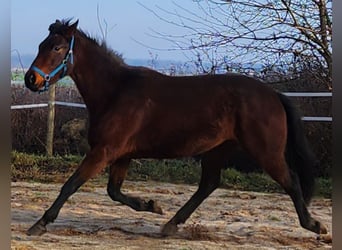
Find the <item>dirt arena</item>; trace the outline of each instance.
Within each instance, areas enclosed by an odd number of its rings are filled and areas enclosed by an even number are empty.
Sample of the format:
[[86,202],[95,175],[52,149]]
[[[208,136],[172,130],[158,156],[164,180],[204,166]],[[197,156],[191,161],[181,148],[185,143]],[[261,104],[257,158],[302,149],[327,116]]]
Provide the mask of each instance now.
[[[181,250],[192,249],[317,249],[331,249],[332,245],[329,236],[323,238],[300,227],[294,207],[289,197],[282,194],[268,194],[221,189],[217,189],[192,215],[185,224],[180,226],[177,234],[171,237],[161,237],[160,229],[190,197],[196,191],[197,186],[171,184],[155,182],[132,182],[126,181],[123,187],[123,191],[132,195],[144,197],[146,200],[153,199],[158,202],[163,209],[163,215],[135,211],[128,207],[112,201],[106,193],[106,187],[99,185],[87,185],[72,196],[62,209],[56,221],[48,226],[48,232],[41,236],[27,236],[25,232],[43,213],[52,203],[58,194],[62,184],[48,184],[21,182],[13,182],[11,194],[12,222],[11,226],[12,236],[11,241],[12,249],[24,250],[39,249],[63,250],[68,249],[175,249]],[[310,207],[312,215],[324,223],[331,233],[332,225],[332,201],[328,199],[314,199]]]

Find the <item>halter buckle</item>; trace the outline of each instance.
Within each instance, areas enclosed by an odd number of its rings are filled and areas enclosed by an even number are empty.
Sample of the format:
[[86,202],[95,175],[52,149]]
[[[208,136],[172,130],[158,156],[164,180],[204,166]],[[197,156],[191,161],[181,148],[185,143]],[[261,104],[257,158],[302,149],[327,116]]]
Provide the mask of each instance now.
[[44,80],[47,82],[49,82],[51,78],[50,75],[46,74],[44,77]]

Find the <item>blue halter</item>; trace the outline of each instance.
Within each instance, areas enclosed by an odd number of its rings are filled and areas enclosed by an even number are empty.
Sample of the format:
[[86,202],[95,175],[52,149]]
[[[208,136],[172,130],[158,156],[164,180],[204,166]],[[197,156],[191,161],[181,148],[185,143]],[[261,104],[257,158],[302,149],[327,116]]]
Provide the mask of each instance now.
[[69,50],[62,62],[52,71],[48,74],[44,73],[42,70],[37,67],[33,65],[31,68],[31,69],[35,71],[44,78],[45,82],[44,83],[44,87],[41,91],[40,89],[39,92],[43,92],[48,90],[49,86],[49,82],[53,76],[54,77],[60,70],[64,69],[59,79],[63,78],[66,74],[67,68],[67,64],[70,58],[70,63],[73,64],[73,52],[74,40],[74,36],[72,36],[70,43]]

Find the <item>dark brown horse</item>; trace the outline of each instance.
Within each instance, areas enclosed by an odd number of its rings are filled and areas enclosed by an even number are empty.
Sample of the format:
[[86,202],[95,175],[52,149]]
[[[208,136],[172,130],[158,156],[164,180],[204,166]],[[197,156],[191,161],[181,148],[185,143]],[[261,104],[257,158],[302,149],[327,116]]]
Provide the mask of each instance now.
[[50,33],[39,46],[39,53],[25,76],[25,85],[33,91],[42,91],[65,75],[71,76],[83,98],[89,113],[89,144],[91,149],[73,175],[68,179],[54,203],[28,231],[29,235],[40,235],[46,232],[46,225],[54,221],[66,200],[84,183],[109,165],[110,171],[107,190],[110,197],[138,211],[162,212],[161,208],[152,200],[147,202],[139,198],[126,195],[120,191],[132,158],[172,158],[192,156],[201,157],[202,175],[198,190],[191,198],[162,229],[162,235],[168,235],[176,232],[178,224],[184,223],[197,207],[219,186],[221,169],[239,147],[248,153],[274,180],[278,182],[291,197],[298,215],[300,223],[303,227],[316,233],[327,233],[326,228],[309,214],[307,207],[313,194],[315,157],[309,148],[303,131],[301,119],[286,97],[274,91],[258,80],[246,76],[233,74],[171,77],[143,67],[128,66],[107,48],[77,29],[77,22],[57,21],[49,26]]

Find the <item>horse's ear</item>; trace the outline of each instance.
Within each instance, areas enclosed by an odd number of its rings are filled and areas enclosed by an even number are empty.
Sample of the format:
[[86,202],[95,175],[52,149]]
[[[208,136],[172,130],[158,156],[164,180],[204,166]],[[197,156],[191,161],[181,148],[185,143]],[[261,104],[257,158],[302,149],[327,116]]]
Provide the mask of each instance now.
[[58,28],[59,27],[63,24],[62,23],[60,20],[56,19],[55,23],[53,23],[50,25],[48,30],[51,32],[55,32]]
[[76,22],[72,24],[68,27],[67,34],[71,36],[74,35],[77,29],[78,24],[79,20],[76,21]]

